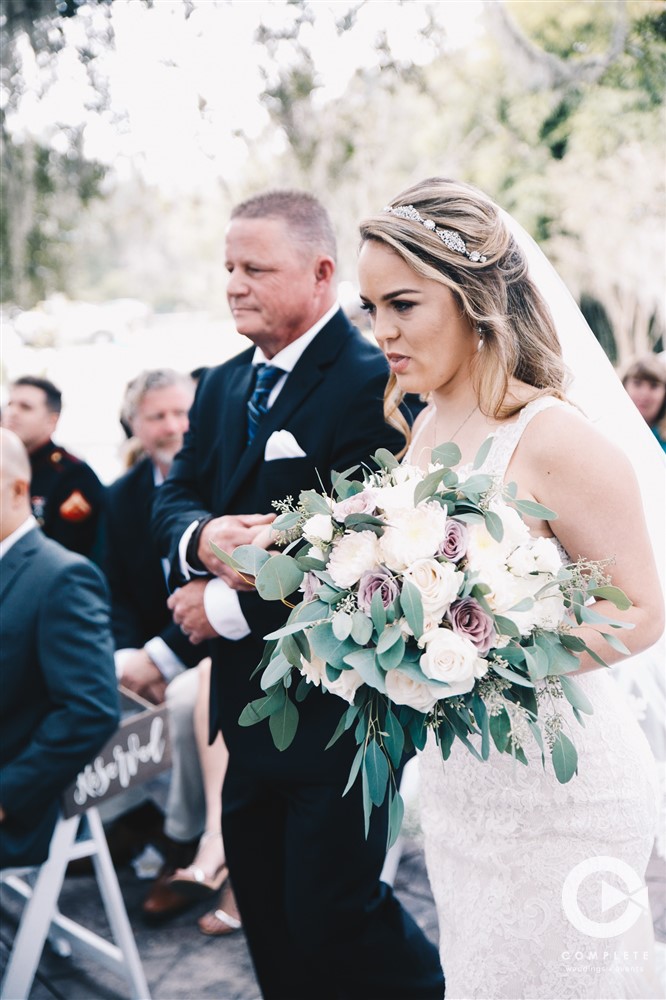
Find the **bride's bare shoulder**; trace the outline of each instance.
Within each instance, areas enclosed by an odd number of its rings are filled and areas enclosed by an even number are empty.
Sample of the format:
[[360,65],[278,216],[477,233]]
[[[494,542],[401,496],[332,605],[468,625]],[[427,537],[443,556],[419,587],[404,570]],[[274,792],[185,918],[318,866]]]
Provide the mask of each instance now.
[[613,467],[630,468],[630,463],[624,452],[590,422],[582,412],[572,405],[555,405],[547,408],[536,414],[526,427],[521,444],[524,459],[547,472],[560,472],[573,466],[579,471],[584,468],[591,472],[601,465],[608,466],[610,462]]

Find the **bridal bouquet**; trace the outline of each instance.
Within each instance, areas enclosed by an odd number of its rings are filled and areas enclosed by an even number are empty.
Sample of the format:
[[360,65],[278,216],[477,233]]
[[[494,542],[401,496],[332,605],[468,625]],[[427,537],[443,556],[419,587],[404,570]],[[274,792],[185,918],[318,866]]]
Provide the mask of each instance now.
[[[215,548],[218,557],[245,576],[252,576],[261,598],[282,601],[292,608],[286,625],[269,635],[260,666],[263,696],[247,705],[239,723],[249,726],[267,718],[276,747],[284,750],[293,740],[298,724],[298,706],[314,685],[340,700],[340,720],[329,746],[352,727],[358,747],[345,792],[361,777],[366,829],[372,809],[389,797],[390,843],[398,834],[404,809],[394,777],[405,752],[423,748],[430,729],[446,760],[456,739],[481,761],[488,758],[491,744],[527,765],[524,744],[534,738],[545,766],[547,751],[559,782],[568,782],[577,770],[577,755],[557,703],[565,697],[578,721],[593,708],[569,674],[580,666],[577,655],[586,649],[597,662],[604,663],[573,630],[578,623],[617,628],[628,626],[600,615],[593,607],[593,598],[604,598],[625,609],[630,603],[620,589],[609,586],[601,565],[582,561],[566,566],[554,539],[531,536],[521,514],[551,520],[557,515],[536,502],[517,500],[515,484],[500,485],[478,471],[490,447],[490,438],[480,450],[470,474],[461,477],[451,468],[461,460],[458,446],[449,443],[433,451],[429,472],[399,463],[383,449],[374,456],[377,471],[364,470],[362,482],[352,478],[359,468],[333,475],[333,496],[309,491],[274,505],[280,513],[273,526],[286,550],[275,555],[255,546],[241,546],[230,556]],[[625,652],[622,642],[607,629],[603,634],[610,645]]]

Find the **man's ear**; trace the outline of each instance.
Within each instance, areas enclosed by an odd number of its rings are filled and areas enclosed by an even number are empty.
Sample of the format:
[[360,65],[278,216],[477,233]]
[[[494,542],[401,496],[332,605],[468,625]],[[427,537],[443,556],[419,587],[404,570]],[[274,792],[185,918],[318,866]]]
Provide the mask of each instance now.
[[327,256],[319,256],[315,262],[315,277],[318,282],[329,284],[333,279],[336,265],[333,259]]

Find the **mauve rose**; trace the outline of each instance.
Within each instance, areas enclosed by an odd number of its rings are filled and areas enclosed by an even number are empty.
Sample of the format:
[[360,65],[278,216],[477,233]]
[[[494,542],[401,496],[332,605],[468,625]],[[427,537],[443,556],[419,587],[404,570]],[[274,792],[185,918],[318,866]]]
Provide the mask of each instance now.
[[366,489],[359,493],[353,495],[342,501],[337,502],[333,504],[333,516],[337,521],[342,522],[348,515],[361,513],[370,514],[374,514],[376,507],[376,498],[375,491],[371,489]]
[[399,594],[399,588],[398,584],[389,571],[381,570],[366,571],[360,579],[357,599],[359,608],[366,614],[370,614],[372,599],[376,591],[380,592],[383,605],[387,609]]
[[448,518],[446,526],[446,536],[440,548],[439,552],[451,561],[458,562],[465,554],[467,549],[468,535],[467,528],[462,522],[458,521],[453,518]]
[[469,597],[453,603],[449,610],[449,615],[454,631],[470,640],[477,649],[481,655],[486,655],[493,646],[497,637],[492,619],[474,598]]
[[321,581],[311,571],[305,574],[299,590],[300,589],[303,594],[303,602],[309,602],[315,599],[317,591],[321,585]]

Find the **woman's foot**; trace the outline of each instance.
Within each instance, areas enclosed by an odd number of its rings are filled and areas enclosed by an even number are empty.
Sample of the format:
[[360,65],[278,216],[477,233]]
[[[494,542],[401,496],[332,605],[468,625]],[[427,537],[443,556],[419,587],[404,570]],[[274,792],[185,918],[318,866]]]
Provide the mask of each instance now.
[[196,855],[191,865],[186,868],[180,868],[176,870],[169,880],[169,885],[176,891],[193,898],[205,898],[209,895],[220,890],[226,881],[229,873],[226,863],[221,832],[207,831],[201,837]]
[[218,908],[207,913],[196,921],[200,932],[209,936],[221,936],[233,933],[241,928],[242,924],[231,885],[228,881],[222,890],[218,903]]

